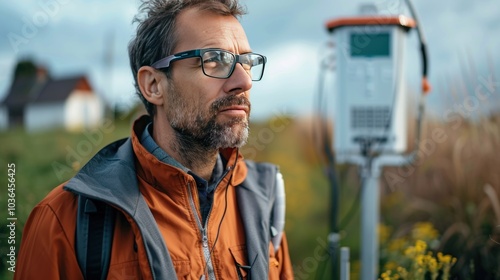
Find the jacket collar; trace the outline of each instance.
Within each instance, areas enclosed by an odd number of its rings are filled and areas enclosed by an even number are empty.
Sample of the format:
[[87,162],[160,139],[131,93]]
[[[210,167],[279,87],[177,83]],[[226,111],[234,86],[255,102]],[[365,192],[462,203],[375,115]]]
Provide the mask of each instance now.
[[[172,197],[176,197],[183,194],[184,189],[188,182],[194,180],[189,173],[182,169],[161,161],[147,150],[140,142],[140,137],[146,127],[151,121],[150,116],[143,116],[135,122],[131,138],[134,152],[136,156],[136,164],[137,176],[155,188]],[[231,181],[231,185],[236,186],[242,183],[246,177],[247,171],[246,166],[243,160],[243,156],[237,152],[235,148],[220,149],[220,155],[225,159],[222,161],[227,162],[225,169],[235,167]],[[221,182],[227,182],[226,178]],[[228,178],[231,176],[225,176]]]

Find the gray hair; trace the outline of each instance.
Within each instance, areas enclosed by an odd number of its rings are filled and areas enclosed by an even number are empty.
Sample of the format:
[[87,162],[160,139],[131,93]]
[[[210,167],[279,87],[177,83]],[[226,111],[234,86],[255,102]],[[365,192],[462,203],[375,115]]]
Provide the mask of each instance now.
[[[129,43],[128,48],[131,69],[134,77],[134,84],[136,93],[144,104],[150,116],[154,116],[155,112],[155,106],[147,101],[141,93],[137,80],[137,74],[140,67],[153,64],[156,61],[171,54],[177,43],[176,24],[176,19],[180,12],[188,8],[196,7],[200,10],[205,10],[226,16],[232,15],[238,17],[246,13],[245,9],[235,0],[143,0],[138,13],[134,18],[133,23],[138,23],[136,35]],[[166,77],[171,79],[170,70],[165,71]]]

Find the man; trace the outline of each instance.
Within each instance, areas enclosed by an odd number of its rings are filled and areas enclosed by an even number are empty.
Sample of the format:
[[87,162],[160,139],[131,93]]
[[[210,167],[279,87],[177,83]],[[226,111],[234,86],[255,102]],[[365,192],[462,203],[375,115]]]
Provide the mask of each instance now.
[[[137,17],[138,26],[136,37],[129,43],[129,54],[137,90],[150,115],[136,120],[130,138],[115,142],[102,150],[72,179],[53,190],[32,212],[25,227],[14,279],[176,279],[293,279],[285,235],[271,233],[276,219],[271,213],[280,212],[275,166],[244,162],[238,150],[247,140],[250,108],[249,95],[253,82],[261,79],[266,58],[252,52],[244,31],[236,17],[244,14],[238,3],[231,0],[156,0],[142,3],[144,18]],[[105,256],[106,235],[101,227],[99,238],[89,230],[107,222],[82,221],[100,210],[104,205],[114,213],[109,258],[98,256],[100,261],[108,259],[110,264],[100,266],[105,272],[104,277],[96,276],[94,254],[90,253],[88,244],[98,244]]]

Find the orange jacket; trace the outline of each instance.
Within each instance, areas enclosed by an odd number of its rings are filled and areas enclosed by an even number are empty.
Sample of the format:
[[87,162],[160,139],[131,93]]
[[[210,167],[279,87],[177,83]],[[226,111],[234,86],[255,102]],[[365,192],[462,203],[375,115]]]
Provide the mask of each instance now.
[[[54,189],[31,213],[24,230],[14,279],[83,279],[75,253],[75,240],[77,204],[77,197],[74,193],[83,185],[89,196],[101,196],[121,212],[116,218],[108,279],[160,279],[157,272],[166,267],[173,267],[178,279],[197,279],[208,274],[203,239],[197,220],[200,215],[197,193],[196,183],[190,175],[172,166],[160,162],[141,145],[137,137],[143,130],[148,120],[141,118],[136,122],[130,139],[116,142],[100,151],[72,180]],[[228,160],[227,166],[232,166],[237,161],[234,169],[227,172],[215,190],[214,201],[207,223],[206,234],[210,254],[209,261],[217,279],[238,279],[235,261],[242,265],[252,265],[250,275],[253,280],[262,272],[268,273],[268,279],[294,279],[285,235],[277,252],[269,241],[266,223],[240,211],[239,205],[246,196],[240,186],[248,173],[247,166],[234,149],[221,150],[221,155]],[[157,226],[158,238],[166,245],[150,243],[156,231],[144,231],[143,223],[148,215],[152,215]],[[255,241],[255,235],[269,246],[259,246]],[[150,211],[137,211],[143,202]],[[110,189],[102,187],[102,182],[112,182]],[[240,270],[245,277],[246,271]],[[161,253],[166,249],[168,253]]]

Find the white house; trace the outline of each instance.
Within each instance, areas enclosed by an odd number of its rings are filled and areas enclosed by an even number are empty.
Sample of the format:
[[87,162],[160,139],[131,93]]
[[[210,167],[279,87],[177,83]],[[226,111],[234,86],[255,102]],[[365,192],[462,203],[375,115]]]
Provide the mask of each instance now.
[[40,91],[34,100],[27,105],[24,114],[25,126],[28,131],[31,131],[56,127],[64,127],[68,130],[78,130],[95,127],[101,124],[104,117],[104,105],[101,100],[92,90],[87,80],[84,76],[78,76],[57,80],[48,81]]
[[53,128],[62,127],[68,130],[81,130],[99,126],[103,122],[105,111],[105,105],[101,98],[93,91],[87,78],[82,75],[58,79],[51,79],[46,75],[46,71],[38,71],[37,77],[19,77],[15,79],[6,98],[0,105],[0,129],[4,129],[10,127],[18,125],[23,125],[27,131],[34,131]]

